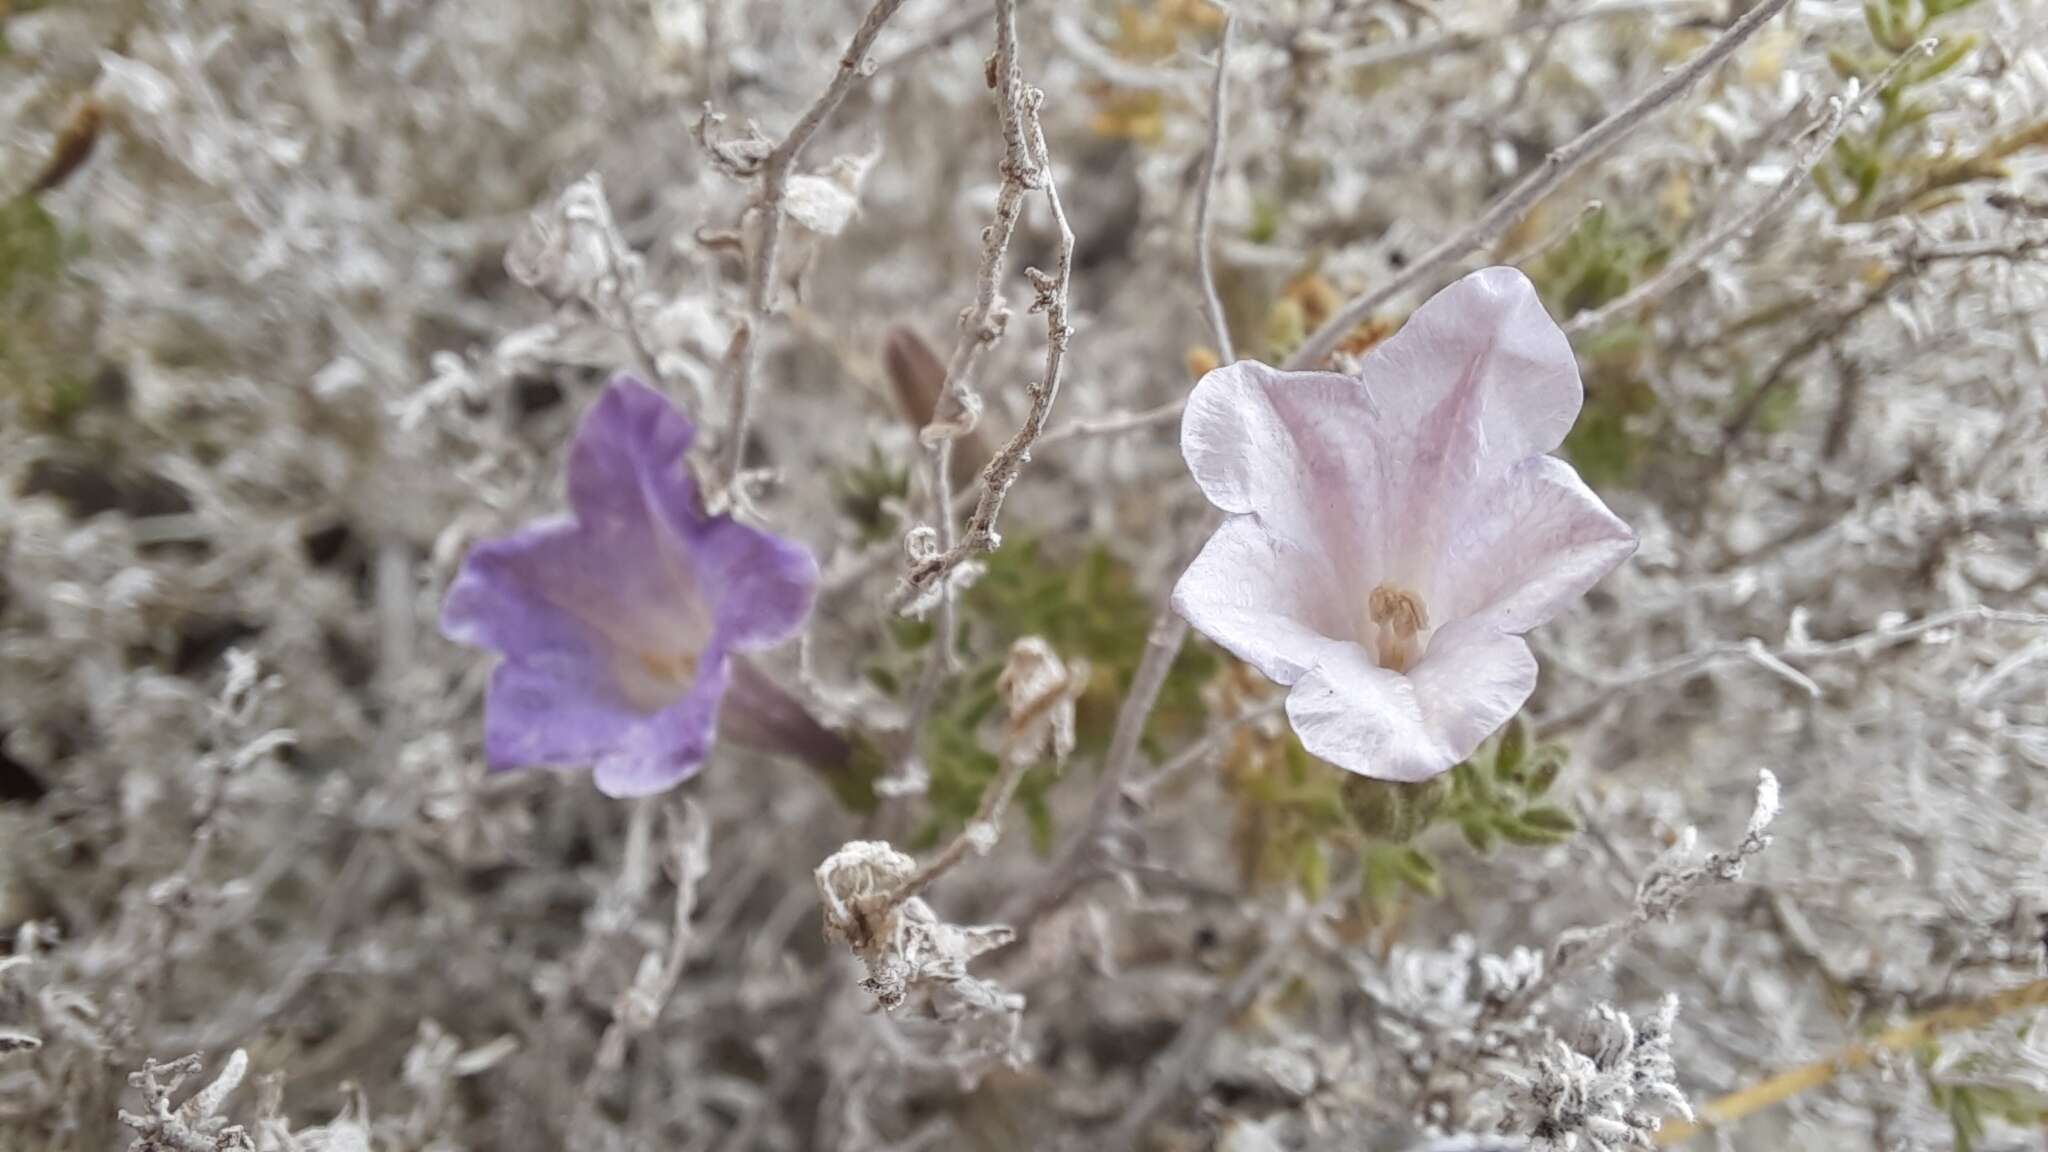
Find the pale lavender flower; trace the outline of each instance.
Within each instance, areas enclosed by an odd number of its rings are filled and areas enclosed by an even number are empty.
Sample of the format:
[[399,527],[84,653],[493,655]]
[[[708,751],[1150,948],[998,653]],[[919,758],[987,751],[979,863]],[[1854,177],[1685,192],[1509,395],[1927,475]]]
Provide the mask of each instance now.
[[1289,720],[1308,752],[1350,771],[1396,782],[1428,779],[1466,758],[1525,703],[1536,683],[1537,665],[1522,634],[1554,617],[1635,550],[1635,537],[1562,460],[1550,456],[1575,421],[1584,396],[1571,348],[1520,271],[1500,266],[1473,273],[1437,294],[1361,362],[1357,375],[1283,371],[1245,361],[1208,372],[1189,398],[1182,430],[1183,453],[1203,493],[1228,516],[1174,590],[1173,605],[1195,628],[1284,686]]
[[485,696],[484,747],[493,770],[527,766],[592,766],[599,790],[621,798],[664,791],[700,768],[721,725],[740,742],[844,759],[845,747],[736,654],[780,644],[797,632],[811,608],[819,571],[804,546],[722,516],[706,516],[684,461],[695,429],[665,398],[638,380],[622,377],[612,383],[584,419],[569,453],[568,491],[573,517],[473,545],[447,595],[440,627],[450,639],[504,653]]

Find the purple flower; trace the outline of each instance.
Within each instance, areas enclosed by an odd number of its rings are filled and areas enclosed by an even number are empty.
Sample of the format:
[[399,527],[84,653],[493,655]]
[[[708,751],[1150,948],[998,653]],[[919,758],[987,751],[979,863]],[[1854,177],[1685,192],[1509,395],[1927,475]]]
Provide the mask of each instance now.
[[1249,361],[1208,372],[1189,399],[1182,429],[1183,454],[1204,494],[1229,515],[1174,589],[1174,608],[1197,629],[1290,690],[1288,719],[1308,752],[1352,772],[1393,781],[1421,781],[1454,767],[1521,708],[1535,687],[1538,668],[1522,634],[1556,616],[1635,550],[1635,537],[1564,462],[1551,456],[1579,414],[1583,393],[1571,348],[1520,271],[1500,266],[1469,274],[1422,305],[1399,332],[1366,355],[1356,376],[1324,372],[1283,372]]
[[667,790],[700,768],[723,721],[735,739],[772,746],[837,742],[737,654],[778,645],[796,633],[810,611],[818,574],[813,556],[799,544],[723,517],[706,516],[684,462],[695,429],[663,396],[637,380],[621,376],[606,389],[577,432],[568,461],[568,493],[573,517],[472,546],[446,598],[440,627],[451,640],[499,651],[506,657],[492,675],[485,702],[484,753],[493,771],[523,766],[592,766],[598,790],[615,797],[639,796]]

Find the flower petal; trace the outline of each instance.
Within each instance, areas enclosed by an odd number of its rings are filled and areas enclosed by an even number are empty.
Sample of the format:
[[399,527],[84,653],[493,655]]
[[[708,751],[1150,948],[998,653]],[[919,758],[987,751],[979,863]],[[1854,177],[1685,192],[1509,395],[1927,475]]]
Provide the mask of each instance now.
[[1198,485],[1211,502],[1227,513],[1271,515],[1298,507],[1321,481],[1345,482],[1343,441],[1374,418],[1373,404],[1354,378],[1330,372],[1287,372],[1245,359],[1207,372],[1189,396],[1182,419],[1182,452]]
[[617,799],[662,793],[700,770],[715,738],[718,714],[730,675],[730,660],[723,651],[712,651],[701,662],[695,682],[680,700],[624,732],[620,741],[597,757],[593,766],[595,784],[600,792]]
[[472,545],[445,597],[440,622],[441,633],[458,643],[491,649],[536,661],[563,658],[593,662],[604,641],[587,621],[565,609],[555,598],[542,594],[542,587],[570,588],[576,584],[577,570],[555,563],[557,557],[572,558],[585,554],[575,546],[576,526],[556,524]]
[[1455,764],[1458,758],[1439,743],[1425,722],[1415,687],[1407,677],[1380,667],[1361,645],[1331,645],[1317,665],[1295,684],[1284,704],[1291,726],[1309,753],[1349,772],[1385,780],[1417,782],[1439,774]]
[[1233,516],[1226,519],[1178,581],[1172,595],[1173,608],[1197,630],[1280,684],[1293,684],[1313,666],[1321,649],[1336,642],[1328,637],[1355,635],[1354,621],[1344,613],[1357,611],[1359,605],[1347,605],[1335,574],[1325,557],[1270,532],[1255,516]]
[[564,663],[546,667],[510,660],[494,669],[485,698],[484,743],[487,764],[493,772],[534,766],[582,767],[618,746],[627,734],[649,718],[626,703],[595,665],[580,669]]
[[515,661],[532,661],[549,652],[586,649],[597,644],[624,652],[693,652],[705,646],[711,630],[710,613],[690,569],[671,560],[644,508],[623,505],[600,519],[548,525],[473,545],[447,597],[442,616],[443,634],[458,642],[496,649]]
[[1525,641],[1462,621],[1436,633],[1422,662],[1404,676],[1379,667],[1361,645],[1333,645],[1320,663],[1297,683],[1285,702],[1290,723],[1307,751],[1343,769],[1373,778],[1405,782],[1423,781],[1446,771],[1468,756],[1519,709],[1534,689],[1537,667]]
[[787,640],[800,630],[814,602],[819,572],[813,553],[798,543],[725,518],[707,522],[691,541],[691,557],[701,586],[713,590],[719,641],[741,651],[765,649]]
[[1422,304],[1399,331],[1363,358],[1357,379],[1326,372],[1287,373],[1248,360],[1207,373],[1190,397],[1182,427],[1182,451],[1205,496],[1228,513],[1255,513],[1270,527],[1305,544],[1320,540],[1348,579],[1369,588],[1383,581],[1428,587],[1450,515],[1526,459],[1557,448],[1579,412],[1584,396],[1568,340],[1546,313],[1525,276],[1510,267],[1473,272]]
[[1398,434],[1431,458],[1481,478],[1499,475],[1526,458],[1556,450],[1576,420],[1584,393],[1569,340],[1547,313],[1528,278],[1517,269],[1500,265],[1475,271],[1438,292],[1415,311],[1395,335],[1375,346],[1360,363],[1360,378]]
[[1440,629],[1431,637],[1422,661],[1408,672],[1426,723],[1440,745],[1452,754],[1454,762],[1465,759],[1521,709],[1535,689],[1539,670],[1532,651],[1521,637],[1502,633],[1479,621],[1461,620]]
[[[658,392],[627,376],[613,381],[586,416],[570,448],[568,484],[574,519],[474,545],[449,593],[441,625],[451,639],[504,652],[486,697],[486,757],[493,767],[591,764],[599,790],[617,797],[662,791],[697,771],[712,744],[730,677],[732,650],[764,647],[793,635],[810,610],[818,575],[815,560],[803,546],[722,517],[706,517],[684,460],[695,430]],[[757,729],[771,732],[789,718],[747,717]]]
[[1523,463],[1477,501],[1468,518],[1447,540],[1438,583],[1428,598],[1434,611],[1440,604],[1446,619],[1472,618],[1500,631],[1519,635],[1553,618],[1635,552],[1636,534],[1591,491],[1567,462],[1542,455]]
[[722,641],[744,650],[769,647],[793,636],[810,612],[819,573],[813,555],[800,544],[724,517],[706,517],[684,458],[694,438],[694,427],[658,392],[628,375],[615,380],[587,419],[571,463],[571,494],[580,518],[605,509],[624,518],[632,514],[612,498],[620,488],[640,495],[643,514],[674,538],[668,553],[686,557],[693,585],[709,594]]
[[579,519],[587,523],[613,516],[635,519],[645,518],[650,503],[660,504],[665,512],[683,511],[701,520],[694,484],[682,463],[695,438],[695,427],[662,394],[636,378],[622,374],[614,378],[583,419],[571,449],[568,470],[569,499]]

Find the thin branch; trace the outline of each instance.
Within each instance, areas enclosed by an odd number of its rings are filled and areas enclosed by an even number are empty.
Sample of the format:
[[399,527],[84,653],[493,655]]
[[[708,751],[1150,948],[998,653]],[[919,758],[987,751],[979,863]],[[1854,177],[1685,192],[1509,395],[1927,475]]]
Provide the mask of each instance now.
[[732,371],[728,381],[730,414],[721,452],[721,473],[728,490],[735,483],[743,466],[752,403],[751,384],[767,325],[776,309],[776,266],[784,220],[783,205],[790,176],[808,145],[851,90],[868,75],[868,56],[876,38],[906,0],[877,0],[857,29],[829,86],[760,164],[761,190],[750,210],[758,221],[748,279],[748,315],[746,323],[733,337]]
[[[700,884],[709,868],[709,824],[699,809],[689,801],[678,799],[668,813],[669,869],[677,890],[665,954],[646,956],[638,973],[613,1005],[613,1018],[600,1039],[597,1051],[583,1082],[574,1131],[589,1134],[597,1121],[599,1104],[608,1084],[621,1073],[631,1040],[653,1028],[681,978],[694,936],[691,924],[695,911]],[[650,801],[639,810],[651,814],[655,806]]]
[[1830,99],[1828,111],[1806,131],[1811,141],[1768,196],[1718,230],[1714,230],[1669,259],[1661,271],[1622,296],[1597,309],[1581,313],[1563,325],[1567,334],[1575,336],[1599,327],[1621,315],[1631,313],[1676,288],[1702,270],[1713,255],[1732,243],[1746,239],[1761,222],[1790,203],[1813,168],[1825,157],[1856,112],[1874,95],[1887,87],[1908,63],[1933,53],[1939,41],[1929,39],[1899,57],[1867,86]]
[[[938,549],[914,562],[893,602],[898,608],[938,589],[948,574],[971,557],[992,551],[1001,544],[996,525],[1003,503],[1042,433],[1060,387],[1071,329],[1068,314],[1074,239],[1053,176],[1039,114],[1044,92],[1023,82],[1017,60],[1014,0],[997,5],[997,49],[988,75],[997,89],[1005,148],[995,221],[985,233],[984,254],[975,303],[963,318],[961,335],[949,363],[939,411],[925,435],[937,464],[945,464],[951,437],[970,423],[977,404],[972,392],[973,373],[982,353],[1004,333],[1008,315],[1000,291],[1007,254],[1029,192],[1042,191],[1054,223],[1057,247],[1053,274],[1026,269],[1037,296],[1029,311],[1046,315],[1047,337],[1043,379],[1026,387],[1031,404],[1019,429],[983,470],[980,497],[957,543],[942,524]],[[952,514],[946,484],[934,482],[937,518],[947,521]]]
[[[1078,441],[1144,431],[1178,422],[1186,402],[1182,397],[1148,409],[1108,413],[1099,417],[1073,420],[1043,435],[1032,448],[1033,456]],[[835,562],[821,580],[821,595],[828,597],[843,593],[882,569],[902,553],[898,541],[890,540],[871,545],[852,556]],[[954,516],[968,516],[979,503],[980,489],[978,479],[975,485],[955,493],[950,503]]]
[[1142,779],[1132,782],[1127,791],[1133,798],[1142,803],[1156,793],[1159,788],[1213,756],[1242,729],[1283,713],[1286,699],[1282,695],[1216,725],[1206,734],[1162,764]]
[[1605,154],[1654,115],[1671,105],[1785,8],[1791,0],[1762,0],[1691,61],[1565,146],[1557,150],[1492,205],[1472,224],[1433,247],[1381,286],[1353,300],[1316,331],[1287,359],[1284,368],[1298,371],[1324,362],[1346,334],[1391,300],[1434,275],[1447,264],[1495,238],[1572,174]]
[[1209,131],[1195,222],[1196,233],[1195,256],[1205,315],[1211,328],[1220,362],[1229,365],[1236,360],[1227,320],[1215,283],[1211,252],[1212,208],[1226,144],[1226,122],[1228,110],[1227,69],[1236,16],[1227,12],[1217,48],[1212,86]]
[[1167,604],[1162,606],[1152,622],[1145,649],[1121,706],[1087,820],[1071,838],[1045,879],[1004,907],[1001,921],[1016,926],[1020,937],[1067,898],[1087,876],[1093,856],[1101,849],[1113,819],[1125,803],[1124,782],[1134,761],[1144,731],[1168,675],[1185,642],[1190,625]]
[[1780,811],[1780,785],[1775,775],[1766,769],[1759,773],[1754,806],[1741,841],[1731,849],[1693,861],[1694,832],[1689,827],[1670,851],[1650,866],[1638,884],[1634,904],[1626,916],[1591,928],[1570,930],[1559,938],[1540,977],[1505,1001],[1488,1003],[1480,1023],[1519,1016],[1543,1001],[1552,991],[1598,964],[1641,934],[1648,924],[1668,920],[1677,908],[1710,882],[1732,882],[1740,878],[1748,861],[1765,850],[1773,840],[1768,830]]
[[1937,245],[1909,244],[1899,253],[1899,260],[1879,282],[1854,303],[1823,318],[1776,358],[1755,387],[1723,425],[1722,437],[1713,461],[1717,474],[1727,463],[1734,447],[1762,413],[1770,399],[1793,379],[1792,370],[1815,352],[1847,334],[1857,321],[1884,301],[1894,291],[1917,279],[1926,269],[1937,264],[1986,258],[2017,260],[2048,250],[2048,232],[1998,240],[1971,241]]
[[943,849],[902,883],[884,903],[893,906],[919,895],[932,883],[956,866],[970,853],[985,854],[993,847],[1010,803],[1023,779],[1038,758],[1033,755],[1005,753],[997,780],[985,787],[975,815]]
[[897,69],[912,60],[941,49],[992,20],[995,14],[995,4],[983,3],[969,11],[958,14],[935,29],[895,52],[881,58],[874,69],[876,73]]
[[[1162,605],[1151,626],[1146,644],[1130,688],[1121,705],[1087,822],[1068,844],[1048,878],[1016,906],[1021,915],[1006,918],[1024,930],[1067,897],[1086,873],[1089,860],[1098,849],[1111,819],[1123,803],[1123,786],[1164,683],[1186,640],[1188,625],[1168,603]],[[1209,208],[1226,141],[1228,47],[1235,16],[1228,16],[1218,49],[1213,85],[1209,149],[1197,214],[1195,246],[1208,315],[1223,363],[1235,360],[1225,318],[1216,297],[1210,263]]]
[[1574,235],[1586,220],[1604,208],[1604,201],[1593,199],[1588,201],[1571,217],[1524,249],[1500,258],[1498,263],[1520,267],[1525,267],[1533,263]]
[[1846,656],[1866,659],[1932,632],[1975,623],[1991,623],[2025,627],[2048,628],[2048,614],[2000,610],[1980,605],[1938,613],[1894,628],[1877,629],[1835,641],[1768,647],[1755,638],[1719,643],[1645,667],[1588,677],[1607,691],[1555,717],[1546,717],[1536,723],[1537,735],[1546,736],[1570,728],[1618,698],[1666,679],[1692,675],[1732,661],[1755,663],[1787,679],[1811,695],[1817,686],[1796,666]]
[[1049,168],[1042,131],[1035,112],[1028,113],[1035,157],[1043,177],[1043,191],[1056,227],[1057,245],[1054,273],[1049,277],[1032,269],[1027,272],[1039,294],[1031,310],[1046,314],[1047,347],[1043,380],[1026,387],[1031,404],[1023,424],[982,473],[981,497],[958,548],[970,553],[993,551],[1001,542],[995,528],[1003,503],[1040,437],[1059,391],[1067,346],[1072,334],[1068,316],[1072,261],[1075,241]]
[[1220,1030],[1244,1009],[1273,976],[1283,960],[1294,953],[1294,945],[1318,912],[1313,906],[1302,905],[1291,911],[1281,922],[1271,927],[1260,951],[1235,978],[1185,1022],[1169,1047],[1154,1063],[1139,1095],[1096,1147],[1111,1152],[1123,1152],[1136,1146],[1150,1122],[1186,1088],[1189,1076],[1202,1064]]
[[1036,447],[1041,450],[1063,445],[1070,441],[1118,435],[1128,432],[1141,431],[1177,421],[1185,407],[1185,399],[1176,399],[1152,408],[1131,412],[1115,412],[1094,418],[1073,420],[1044,436]]
[[1668,1123],[1656,1133],[1657,1146],[1671,1147],[1830,1082],[1844,1072],[1873,1065],[1882,1054],[1911,1052],[1941,1034],[1980,1027],[2012,1013],[2048,1007],[2048,978],[1979,999],[1928,1012],[1865,1041],[1848,1045],[1824,1058],[1784,1071],[1748,1088],[1717,1099],[1700,1109],[1697,1121]]
[[1437,55],[1475,50],[1511,36],[1537,31],[1550,32],[1579,23],[1703,6],[1695,0],[1617,0],[1565,11],[1548,11],[1525,14],[1488,30],[1441,30],[1403,40],[1368,44],[1340,50],[1331,58],[1332,67],[1346,71],[1413,61]]

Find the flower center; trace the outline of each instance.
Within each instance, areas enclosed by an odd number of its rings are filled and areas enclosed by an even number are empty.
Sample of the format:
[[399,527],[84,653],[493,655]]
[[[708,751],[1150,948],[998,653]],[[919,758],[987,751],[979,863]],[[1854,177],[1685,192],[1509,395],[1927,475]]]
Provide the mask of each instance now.
[[685,684],[694,673],[695,655],[687,652],[664,652],[642,651],[638,655],[643,667],[653,677],[674,684]]
[[686,691],[694,680],[699,653],[686,648],[676,650],[635,647],[623,653],[615,665],[619,670],[619,682],[627,700],[637,708],[649,712],[657,711],[672,703]]
[[1368,598],[1368,612],[1376,632],[1376,654],[1381,667],[1404,674],[1421,658],[1422,646],[1420,635],[1429,626],[1426,608],[1420,596],[1405,588],[1384,582],[1373,589]]

